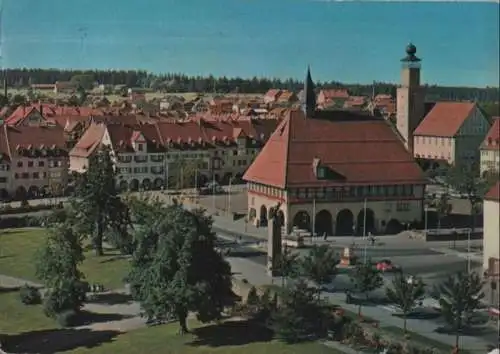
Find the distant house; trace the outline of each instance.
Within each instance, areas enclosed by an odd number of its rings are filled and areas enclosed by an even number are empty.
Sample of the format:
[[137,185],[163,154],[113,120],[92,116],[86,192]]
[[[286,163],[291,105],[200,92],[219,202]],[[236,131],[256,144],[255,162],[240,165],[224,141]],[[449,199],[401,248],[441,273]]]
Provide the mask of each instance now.
[[283,91],[279,89],[270,89],[264,96],[264,102],[265,104],[274,103],[278,101],[279,97],[282,93]]
[[69,81],[57,81],[54,85],[54,93],[58,94],[59,93],[73,93],[75,92],[77,88],[77,84],[73,82]]
[[33,84],[30,86],[33,90],[46,91],[54,91],[55,87],[55,85],[53,84]]
[[287,90],[283,90],[279,96],[278,95],[277,103],[294,103],[298,101],[298,98],[296,94],[292,92]]
[[491,173],[498,174],[500,171],[500,117],[495,117],[493,120],[493,124],[485,138],[480,148],[481,152],[480,158],[481,164],[481,173],[483,176],[487,173]]
[[343,105],[343,101],[344,102],[349,99],[350,95],[347,89],[324,89],[319,92],[317,99],[317,104],[320,106],[325,106],[333,104],[339,104]]

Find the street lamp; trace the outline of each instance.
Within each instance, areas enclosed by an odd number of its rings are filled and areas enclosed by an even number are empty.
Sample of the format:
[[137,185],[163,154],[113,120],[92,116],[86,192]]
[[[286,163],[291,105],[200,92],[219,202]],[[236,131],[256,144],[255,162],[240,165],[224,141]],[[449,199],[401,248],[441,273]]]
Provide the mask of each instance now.
[[231,195],[232,179],[234,178],[230,177],[229,179],[228,190],[228,204],[227,209],[228,213],[231,213]]
[[424,206],[424,221],[425,235],[427,235],[428,229],[428,206],[426,206],[428,205]]

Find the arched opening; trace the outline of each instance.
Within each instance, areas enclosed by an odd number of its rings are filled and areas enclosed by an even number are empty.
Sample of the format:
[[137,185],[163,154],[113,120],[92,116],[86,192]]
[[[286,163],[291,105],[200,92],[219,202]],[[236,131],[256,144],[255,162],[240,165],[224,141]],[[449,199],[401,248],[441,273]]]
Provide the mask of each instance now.
[[429,170],[431,166],[430,167],[430,162],[428,161],[423,161],[423,163],[421,164],[423,171],[425,171]]
[[139,187],[139,181],[136,179],[132,179],[129,184],[129,188],[130,190],[136,192],[134,191],[138,191]]
[[353,235],[354,231],[354,216],[352,212],[348,209],[343,209],[337,214],[336,221],[335,236],[349,236]]
[[252,207],[249,211],[249,213],[248,218],[250,222],[253,222],[255,219],[257,215],[256,212],[257,211],[253,208]]
[[215,181],[215,182],[220,183],[220,178],[219,174],[215,174],[213,178]]
[[293,219],[293,226],[303,230],[311,231],[311,219],[309,214],[305,211],[300,211],[295,214],[295,215]]
[[315,228],[314,230],[317,235],[321,236],[325,235],[329,236],[333,235],[333,218],[330,212],[326,210],[322,210],[316,214],[315,221]]
[[120,191],[124,192],[128,190],[128,185],[127,181],[123,180],[121,182],[120,180],[119,187]]
[[36,186],[30,186],[28,190],[28,198],[38,198],[40,194],[39,192],[39,188]]
[[221,184],[226,185],[228,185],[230,180],[232,179],[233,174],[231,173],[225,173],[222,179]]
[[203,174],[199,174],[198,177],[198,187],[202,187],[206,185],[208,182],[208,178],[207,176]]
[[160,190],[163,186],[163,179],[161,178],[156,178],[153,183],[153,188],[156,190]]
[[150,190],[152,186],[151,180],[147,178],[142,181],[142,188],[145,190]]
[[385,228],[385,233],[389,235],[397,234],[403,231],[404,227],[402,223],[399,220],[395,219],[391,219],[387,224]]
[[[366,208],[367,209],[363,209],[358,213],[357,220],[357,233],[360,235],[371,233],[374,233],[375,229],[375,215],[372,209]],[[366,212],[366,216],[365,218],[365,214]],[[366,225],[365,223],[366,220]]]
[[434,170],[438,170],[440,167],[439,163],[435,162],[433,163],[432,164],[432,169]]
[[0,188],[0,200],[8,200],[9,196],[8,191],[6,189],[2,188],[1,190]]
[[21,186],[17,188],[15,194],[15,199],[20,200],[26,200],[27,196],[27,192],[25,187],[23,186]]
[[260,209],[260,226],[267,226],[268,222],[267,213],[267,209],[265,205],[262,205]]

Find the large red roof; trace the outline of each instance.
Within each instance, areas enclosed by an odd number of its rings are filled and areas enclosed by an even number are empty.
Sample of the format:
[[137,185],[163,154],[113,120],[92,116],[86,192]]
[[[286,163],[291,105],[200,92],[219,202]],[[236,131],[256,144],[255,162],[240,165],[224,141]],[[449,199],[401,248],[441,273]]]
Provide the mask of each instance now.
[[500,181],[497,181],[497,182],[488,192],[485,196],[485,199],[499,202],[500,200]]
[[462,125],[476,107],[475,103],[467,102],[437,102],[414,131],[414,135],[418,135],[442,137],[452,137],[456,135]]
[[[396,184],[425,183],[422,171],[387,123],[383,119],[368,116],[360,113],[341,111],[318,111],[314,118],[306,118],[302,110],[294,110],[282,121],[245,174],[244,179],[251,182],[285,188],[292,186],[332,186],[346,184]],[[314,172],[313,165],[314,159],[319,159],[321,165],[330,169],[338,178],[319,181]]]
[[500,118],[498,117],[494,117],[493,120],[493,124],[486,136],[482,144],[481,148],[487,150],[499,150],[500,148]]

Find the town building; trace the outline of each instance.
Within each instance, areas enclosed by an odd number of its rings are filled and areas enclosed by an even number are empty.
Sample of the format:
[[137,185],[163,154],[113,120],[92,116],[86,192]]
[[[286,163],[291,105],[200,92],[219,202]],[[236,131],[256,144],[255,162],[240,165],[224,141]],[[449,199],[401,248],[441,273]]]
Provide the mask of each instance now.
[[479,161],[479,147],[490,127],[489,122],[476,104],[471,102],[438,102],[432,105],[426,104],[425,99],[425,92],[420,80],[421,66],[421,59],[416,56],[417,49],[413,44],[409,44],[406,49],[406,56],[401,60],[403,64],[401,72],[401,84],[397,91],[397,101],[396,126],[401,138],[408,150],[422,163],[424,170],[430,168],[437,169],[446,165],[467,164]]
[[317,98],[317,104],[320,108],[324,108],[328,106],[334,106],[343,107],[344,103],[348,100],[350,96],[348,90],[344,89],[324,89],[319,91]]
[[486,136],[480,148],[480,159],[481,163],[480,166],[481,174],[484,178],[489,174],[498,175],[500,172],[500,117],[495,117],[497,118],[493,118],[493,122],[492,126]]
[[500,224],[499,220],[500,210],[500,182],[497,182],[496,185],[491,188],[484,198],[483,215],[483,230],[484,234],[483,239],[483,268],[487,279],[490,284],[491,290],[490,298],[492,301],[492,305],[496,305],[498,309],[500,270]]
[[260,153],[243,176],[248,188],[248,217],[251,222],[265,226],[273,209],[286,227],[286,233],[297,227],[320,235],[348,235],[372,232],[396,232],[402,230],[402,224],[418,222],[422,219],[425,181],[421,170],[392,128],[383,118],[374,117],[365,112],[331,111],[316,110],[316,97],[312,80],[308,69],[305,85],[305,97],[300,109],[289,110]]
[[267,91],[263,98],[263,100],[265,104],[271,104],[277,102],[282,92],[282,90],[278,89],[271,89]]
[[115,161],[118,174],[118,182],[121,188],[129,190],[171,188],[202,185],[211,180],[224,184],[231,180],[238,181],[253,160],[276,127],[277,120],[261,120],[246,118],[235,120],[208,120],[200,119],[181,122],[160,122],[152,124],[133,125],[115,124],[92,124],[70,152],[70,171],[83,172],[88,166],[88,159],[99,146],[106,145],[110,146],[115,156]]
[[56,125],[34,126],[10,126],[3,124],[0,129],[0,152],[1,156],[0,169],[0,199],[6,200],[12,198],[19,200],[34,198],[47,195],[60,195],[68,191],[68,152],[63,129]]

